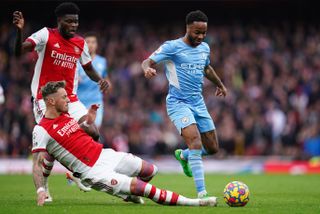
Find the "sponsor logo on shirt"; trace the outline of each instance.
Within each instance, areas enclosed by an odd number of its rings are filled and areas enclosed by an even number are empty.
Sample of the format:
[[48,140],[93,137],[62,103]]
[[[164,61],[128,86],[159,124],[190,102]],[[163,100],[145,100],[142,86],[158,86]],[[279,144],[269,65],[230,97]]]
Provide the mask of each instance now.
[[205,66],[204,64],[200,64],[186,63],[182,63],[181,66],[181,68],[186,69],[193,69],[202,70],[206,67]]
[[69,54],[63,53],[59,53],[58,51],[54,50],[52,50],[51,53],[51,57],[55,59],[54,60],[53,64],[59,66],[66,68],[73,69],[78,60],[76,57],[68,55]]
[[60,129],[56,132],[62,137],[65,135],[69,136],[68,137],[73,133],[77,131],[77,130],[81,128],[80,127],[76,120],[73,119],[71,120],[67,123]]

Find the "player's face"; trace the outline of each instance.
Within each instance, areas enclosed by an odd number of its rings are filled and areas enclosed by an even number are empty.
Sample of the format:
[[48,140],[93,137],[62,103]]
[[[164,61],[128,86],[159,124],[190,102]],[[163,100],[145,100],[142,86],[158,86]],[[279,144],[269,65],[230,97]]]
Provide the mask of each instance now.
[[55,95],[55,107],[57,111],[58,112],[63,113],[67,113],[68,111],[68,104],[70,101],[68,97],[65,89],[64,88],[60,88]]
[[79,24],[79,18],[77,14],[68,14],[58,18],[58,26],[59,30],[63,37],[68,38],[72,38],[75,34],[78,28]]
[[202,41],[203,41],[206,36],[207,30],[207,23],[205,22],[194,22],[191,24],[187,25],[187,37],[191,45],[192,46],[196,46],[200,45]]
[[91,54],[96,54],[97,48],[98,47],[97,38],[94,36],[89,36],[85,38],[85,40],[88,46],[89,52]]

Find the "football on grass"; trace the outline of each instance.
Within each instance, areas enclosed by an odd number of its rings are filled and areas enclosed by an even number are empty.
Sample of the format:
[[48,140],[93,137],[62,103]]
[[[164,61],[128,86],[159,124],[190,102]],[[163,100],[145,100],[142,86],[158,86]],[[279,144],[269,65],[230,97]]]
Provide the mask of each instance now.
[[224,189],[224,200],[229,206],[234,207],[240,207],[244,206],[248,203],[249,199],[249,189],[247,185],[242,182],[238,181],[233,181],[229,183],[228,183]]

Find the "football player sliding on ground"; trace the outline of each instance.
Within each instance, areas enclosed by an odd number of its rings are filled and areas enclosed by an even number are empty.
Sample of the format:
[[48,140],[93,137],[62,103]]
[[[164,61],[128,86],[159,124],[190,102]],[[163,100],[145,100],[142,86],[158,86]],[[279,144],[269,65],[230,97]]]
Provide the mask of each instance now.
[[80,179],[82,184],[93,189],[111,194],[136,203],[144,203],[140,196],[149,198],[158,204],[173,205],[200,206],[215,206],[217,202],[217,197],[208,197],[200,199],[191,199],[170,191],[157,188],[148,182],[153,178],[157,172],[157,167],[154,165],[145,161],[138,157],[128,153],[118,152],[111,149],[103,149],[101,144],[93,140],[80,126],[94,123],[98,106],[94,105],[88,110],[86,121],[79,125],[68,113],[68,103],[70,102],[65,89],[65,83],[61,81],[59,82],[49,82],[42,88],[41,92],[46,105],[46,112],[39,124],[34,127],[33,136],[33,145],[32,149],[33,157],[33,178],[37,194],[37,203],[40,207],[44,204],[46,196],[44,177],[42,171],[42,165],[46,154],[51,155],[54,159],[58,161]]

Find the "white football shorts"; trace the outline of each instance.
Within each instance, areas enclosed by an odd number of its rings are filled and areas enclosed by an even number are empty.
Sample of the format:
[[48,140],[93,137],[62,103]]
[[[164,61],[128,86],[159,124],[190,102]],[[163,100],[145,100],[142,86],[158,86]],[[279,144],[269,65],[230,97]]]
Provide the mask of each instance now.
[[137,176],[141,170],[142,164],[142,159],[129,153],[117,152],[112,149],[103,149],[101,153],[99,158],[93,167],[86,173],[81,175],[81,179],[84,185],[89,186],[97,190],[109,193],[115,195],[119,193],[129,194],[132,178]]

